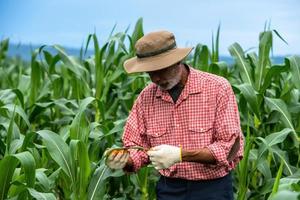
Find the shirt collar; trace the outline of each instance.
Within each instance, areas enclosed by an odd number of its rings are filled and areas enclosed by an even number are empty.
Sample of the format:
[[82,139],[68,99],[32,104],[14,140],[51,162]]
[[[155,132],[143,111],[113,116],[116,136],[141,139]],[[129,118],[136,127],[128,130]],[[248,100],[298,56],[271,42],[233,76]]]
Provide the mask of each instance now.
[[186,85],[186,86],[188,89],[188,94],[196,94],[201,92],[202,90],[203,83],[201,82],[204,81],[200,78],[199,73],[200,72],[195,69],[189,66],[188,66],[190,71]]

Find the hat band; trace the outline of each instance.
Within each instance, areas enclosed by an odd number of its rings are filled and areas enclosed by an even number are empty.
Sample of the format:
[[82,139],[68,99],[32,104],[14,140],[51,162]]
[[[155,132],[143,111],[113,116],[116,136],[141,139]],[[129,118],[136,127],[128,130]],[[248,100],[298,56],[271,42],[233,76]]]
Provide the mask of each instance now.
[[172,49],[176,47],[176,42],[174,41],[175,42],[170,45],[164,48],[160,49],[156,51],[143,53],[136,53],[136,55],[138,58],[142,58],[154,56],[162,53]]

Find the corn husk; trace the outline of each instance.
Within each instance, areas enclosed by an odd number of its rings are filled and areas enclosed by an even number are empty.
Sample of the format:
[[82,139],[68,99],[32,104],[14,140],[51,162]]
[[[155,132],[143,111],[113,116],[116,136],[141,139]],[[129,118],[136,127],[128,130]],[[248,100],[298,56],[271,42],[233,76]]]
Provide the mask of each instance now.
[[132,146],[130,147],[113,147],[106,149],[105,153],[104,151],[104,156],[108,157],[107,156],[112,152],[115,150],[123,150],[128,151],[126,150],[132,149],[144,151],[147,151],[147,149],[143,147],[139,146]]

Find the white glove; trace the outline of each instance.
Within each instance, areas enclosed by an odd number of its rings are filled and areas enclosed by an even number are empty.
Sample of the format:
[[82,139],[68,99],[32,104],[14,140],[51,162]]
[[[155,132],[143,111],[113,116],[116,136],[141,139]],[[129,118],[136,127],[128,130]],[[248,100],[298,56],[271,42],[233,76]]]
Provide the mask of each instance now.
[[111,153],[107,158],[106,160],[106,164],[109,168],[114,169],[123,169],[125,166],[129,158],[130,157],[128,152],[122,152],[124,153],[119,153],[115,154]]
[[150,160],[155,169],[159,170],[168,168],[178,162],[181,162],[181,147],[179,147],[163,144],[165,145],[160,145],[152,148],[147,152],[148,156],[149,154]]

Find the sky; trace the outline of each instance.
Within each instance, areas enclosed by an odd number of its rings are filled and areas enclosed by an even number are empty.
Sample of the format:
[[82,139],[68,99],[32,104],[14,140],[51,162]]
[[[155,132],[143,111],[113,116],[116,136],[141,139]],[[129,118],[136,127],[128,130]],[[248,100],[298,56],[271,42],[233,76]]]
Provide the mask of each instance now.
[[220,38],[220,55],[229,55],[228,47],[235,42],[239,43],[245,51],[251,47],[257,50],[259,33],[264,30],[266,22],[271,23],[270,28],[277,30],[288,43],[288,45],[275,36],[273,51],[273,55],[283,55],[300,54],[300,0],[210,0],[114,0],[4,0],[0,0],[0,40],[9,37],[13,43],[46,45],[59,44],[66,47],[81,47],[87,38],[88,34],[96,32],[100,42],[104,44],[115,24],[116,26],[115,32],[124,32],[128,26],[130,35],[138,18],[143,17],[144,33],[160,30],[167,30],[174,33],[179,47],[194,46],[199,43],[211,46],[212,33],[216,33],[219,24],[221,25]]

